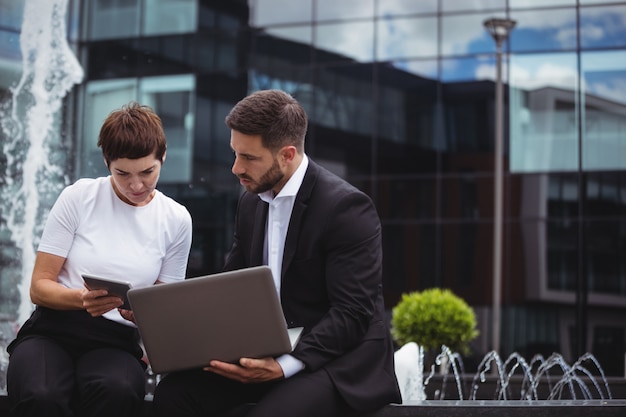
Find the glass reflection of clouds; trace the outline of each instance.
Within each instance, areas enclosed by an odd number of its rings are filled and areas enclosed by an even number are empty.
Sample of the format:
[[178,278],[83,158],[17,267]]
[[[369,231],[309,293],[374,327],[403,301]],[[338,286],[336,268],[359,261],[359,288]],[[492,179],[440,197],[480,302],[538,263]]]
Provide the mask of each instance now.
[[575,53],[548,53],[529,55],[514,55],[510,57],[509,107],[510,143],[509,164],[511,172],[574,171],[578,168],[578,154],[577,147],[578,125],[576,113],[577,101],[577,59]]
[[[374,0],[316,0],[314,4],[316,5],[315,18],[318,21],[341,19],[368,18],[372,18],[374,14]],[[299,3],[300,2],[291,0],[295,3]]]
[[597,7],[581,8],[581,45],[583,48],[588,47],[614,47],[626,45],[626,6],[615,6],[613,7]]
[[388,0],[380,1],[377,2],[377,14],[385,17],[403,15],[410,15],[418,13],[433,13],[437,12],[438,0]]
[[554,10],[524,11],[511,12],[511,18],[517,21],[516,29],[510,34],[510,47],[513,52],[526,51],[555,50],[572,49],[576,47],[576,14],[574,9],[558,9]]
[[474,14],[443,16],[441,25],[442,41],[441,51],[443,56],[458,55],[462,55],[472,53],[478,53],[491,52],[495,51],[495,44],[484,28],[483,23],[487,18],[492,17],[491,13],[485,14]]
[[509,0],[509,6],[512,8],[540,7],[555,6],[575,6],[577,0]]
[[626,54],[622,51],[591,51],[582,53],[581,63],[585,92],[592,95],[620,103],[626,105]]
[[251,27],[261,27],[272,24],[291,23],[311,23],[312,19],[312,0],[300,0],[296,1],[290,0],[248,0],[250,11],[249,22]]
[[581,5],[596,4],[603,4],[616,3],[620,3],[624,1],[622,0],[579,0]]
[[427,17],[425,18],[406,18],[382,19],[377,22],[377,41],[376,58],[380,60],[422,57],[435,57],[437,54],[437,17]]
[[575,54],[567,53],[554,53],[552,54],[522,55],[512,55],[510,58],[510,85],[516,88],[529,90],[546,87],[562,88],[572,91],[576,88],[577,78],[577,63]]
[[584,108],[583,119],[584,123],[583,136],[583,165],[586,170],[599,170],[614,169],[621,170],[626,168],[626,160],[622,157],[626,152],[626,143],[624,135],[626,128],[626,54],[622,51],[592,51],[581,54],[581,66],[583,82],[583,92]]
[[264,29],[267,34],[280,39],[284,39],[298,43],[309,45],[312,43],[313,36],[312,25],[297,25],[293,26],[275,26],[270,28]]
[[[442,66],[441,81],[446,82],[473,81],[489,79],[494,81],[496,77],[495,58],[483,55],[476,57],[464,57],[458,58],[442,59]],[[503,62],[503,76],[506,81],[506,69],[505,62]]]
[[433,59],[434,60],[399,60],[393,61],[389,64],[398,69],[424,78],[437,79],[438,77],[438,61]]
[[365,21],[355,21],[340,23],[318,24],[315,28],[314,39],[314,43],[315,48],[336,53],[353,59],[360,62],[368,62],[373,60],[374,30],[374,25],[372,20]]
[[463,1],[455,0],[441,0],[441,7],[444,12],[453,11],[463,11],[495,9],[501,9],[503,10],[506,5],[506,0],[461,0]]

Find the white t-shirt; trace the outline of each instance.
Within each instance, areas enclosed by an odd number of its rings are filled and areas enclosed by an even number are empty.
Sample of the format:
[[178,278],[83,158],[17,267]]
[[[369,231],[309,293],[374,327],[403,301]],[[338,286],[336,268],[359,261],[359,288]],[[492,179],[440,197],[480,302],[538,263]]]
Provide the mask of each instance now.
[[[156,281],[171,282],[184,279],[191,245],[192,231],[191,216],[185,207],[156,190],[154,198],[145,206],[132,206],[122,201],[114,192],[109,176],[93,179],[81,179],[64,189],[49,213],[38,250],[66,258],[57,281],[68,288],[85,288],[81,274],[86,273],[130,282],[134,288],[153,285]],[[123,319],[115,309],[106,313],[103,317],[128,325],[134,324]]]

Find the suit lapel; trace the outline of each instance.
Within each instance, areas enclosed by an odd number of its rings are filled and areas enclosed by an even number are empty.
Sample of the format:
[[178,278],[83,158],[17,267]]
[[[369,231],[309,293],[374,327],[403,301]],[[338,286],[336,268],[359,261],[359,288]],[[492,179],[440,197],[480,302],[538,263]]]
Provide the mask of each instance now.
[[251,261],[252,265],[259,265],[263,264],[263,251],[265,239],[265,233],[268,211],[268,204],[259,198],[257,204],[255,213],[254,226],[251,244]]
[[282,264],[282,274],[283,278],[295,254],[302,227],[303,217],[308,206],[308,202],[315,184],[319,172],[319,168],[314,162],[309,159],[309,163],[302,183],[296,197],[289,224],[284,249]]

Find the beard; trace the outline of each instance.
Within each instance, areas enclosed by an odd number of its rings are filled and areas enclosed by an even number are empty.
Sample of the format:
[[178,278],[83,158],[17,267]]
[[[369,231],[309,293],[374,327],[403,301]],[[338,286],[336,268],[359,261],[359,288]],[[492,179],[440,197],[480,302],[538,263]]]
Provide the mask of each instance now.
[[[280,181],[284,178],[284,174],[281,170],[277,159],[274,159],[272,166],[262,175],[258,181],[254,181],[252,185],[246,186],[247,191],[255,194],[259,194],[270,190]],[[244,175],[241,178],[252,180],[252,179]]]

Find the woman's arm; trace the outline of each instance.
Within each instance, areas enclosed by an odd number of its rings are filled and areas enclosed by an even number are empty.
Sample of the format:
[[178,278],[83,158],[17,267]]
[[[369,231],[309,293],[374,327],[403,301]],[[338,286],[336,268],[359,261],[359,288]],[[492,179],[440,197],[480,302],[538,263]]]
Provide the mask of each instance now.
[[43,252],[37,252],[30,288],[30,296],[33,303],[40,306],[60,310],[73,310],[84,309],[95,317],[124,304],[120,298],[112,296],[108,297],[106,290],[95,290],[67,288],[58,283],[58,275],[65,261],[65,258]]

